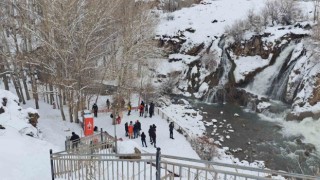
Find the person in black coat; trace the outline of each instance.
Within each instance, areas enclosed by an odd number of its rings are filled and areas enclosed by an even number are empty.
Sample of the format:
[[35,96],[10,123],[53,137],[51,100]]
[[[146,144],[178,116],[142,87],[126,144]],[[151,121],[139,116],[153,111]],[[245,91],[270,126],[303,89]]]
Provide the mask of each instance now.
[[152,143],[156,149],[156,128],[155,124],[153,124],[151,132]]
[[70,140],[72,143],[72,148],[78,148],[79,140],[80,142],[80,137],[74,132],[72,132],[72,136],[71,136]]
[[144,115],[145,119],[148,115],[148,104],[146,104],[145,107],[145,114],[144,112],[145,116]]
[[137,122],[136,122],[133,127],[134,137],[135,138],[139,137],[138,136],[138,126]]
[[137,135],[140,136],[141,126],[141,124],[139,120],[137,120],[136,124],[137,122],[137,129],[138,127],[137,131]]
[[110,108],[110,102],[108,98],[106,102],[107,107],[108,111]]
[[152,143],[152,135],[151,137],[152,132],[152,128],[153,128],[151,124],[150,127],[148,131],[149,136],[150,140],[151,145]]
[[94,117],[97,117],[98,109],[98,107],[96,103],[94,103],[92,107],[92,109],[94,112]]
[[128,122],[126,122],[125,125],[125,135],[127,138],[128,134]]
[[144,147],[144,144],[147,148],[146,140],[146,136],[143,131],[141,135],[142,146]]
[[149,106],[149,116],[151,119],[154,114],[154,104],[152,101]]
[[174,123],[172,121],[169,125],[170,137],[172,139],[174,139],[173,136]]

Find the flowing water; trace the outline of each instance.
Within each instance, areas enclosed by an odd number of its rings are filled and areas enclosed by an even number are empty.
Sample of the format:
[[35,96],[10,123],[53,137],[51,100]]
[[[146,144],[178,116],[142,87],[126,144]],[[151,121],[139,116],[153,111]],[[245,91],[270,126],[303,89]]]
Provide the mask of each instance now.
[[229,79],[229,73],[232,67],[232,65],[227,55],[227,53],[225,47],[225,39],[222,37],[218,45],[222,50],[221,57],[221,67],[223,68],[221,78],[220,76],[218,85],[209,90],[204,101],[209,103],[216,102],[220,102],[225,103],[226,98],[226,94],[224,86],[228,83]]
[[[281,69],[286,61],[286,60],[291,54],[294,49],[295,45],[291,44],[283,50],[275,61],[274,65],[269,66],[266,68],[261,72],[255,76],[253,82],[248,85],[247,88],[248,91],[260,95],[267,95],[267,91],[271,88],[274,89],[273,85],[274,80],[278,77],[279,74]],[[279,73],[274,73],[277,72]]]
[[[320,160],[316,153],[312,152],[306,156],[306,151],[314,146],[301,143],[302,136],[296,136],[284,137],[281,132],[282,126],[281,122],[271,122],[264,119],[256,113],[248,111],[243,107],[241,107],[227,103],[225,104],[218,104],[206,103],[192,99],[187,99],[193,107],[203,112],[203,121],[210,122],[215,118],[213,125],[206,126],[206,130],[207,136],[211,137],[223,147],[229,147],[230,149],[229,153],[242,160],[246,160],[250,162],[257,160],[265,162],[266,167],[277,170],[282,170],[292,172],[308,174],[314,174],[315,169],[320,168]],[[281,103],[275,103],[273,108],[281,112],[287,108],[287,106]]]

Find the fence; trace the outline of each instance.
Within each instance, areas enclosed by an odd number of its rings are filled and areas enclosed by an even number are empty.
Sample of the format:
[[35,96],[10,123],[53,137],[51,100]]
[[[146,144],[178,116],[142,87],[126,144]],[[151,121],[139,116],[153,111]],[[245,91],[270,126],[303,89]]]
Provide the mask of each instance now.
[[[90,148],[91,146],[99,144],[103,144],[107,146],[113,146],[114,141],[115,141],[114,137],[113,137],[106,132],[102,132],[102,128],[100,133],[89,136],[83,137],[78,140],[72,141],[68,139],[65,142],[65,151],[74,151],[75,149],[76,148],[72,148],[76,146],[77,151],[82,150],[91,149]],[[80,151],[82,152],[84,151]]]
[[[52,180],[58,178],[72,180],[80,179],[85,180],[91,179],[116,180],[120,179],[135,180],[164,180],[169,179],[192,180],[216,180],[257,179],[261,180],[268,179],[293,179],[316,180],[320,180],[320,176],[312,176],[289,173],[281,171],[276,171],[242,166],[195,159],[166,155],[162,155],[159,147],[156,154],[149,153],[131,154],[114,154],[114,145],[115,139],[107,133],[101,131],[101,133],[86,137],[80,138],[80,143],[78,148],[72,148],[72,141],[66,141],[66,151],[54,153],[50,149],[50,158],[51,164]],[[186,131],[172,118],[168,116],[157,107],[154,111],[164,119],[175,123],[175,128],[190,140],[193,137]]]
[[190,133],[185,130],[176,120],[176,119],[173,118],[169,116],[165,113],[158,107],[155,107],[155,113],[156,113],[163,119],[167,120],[168,124],[169,122],[173,122],[174,123],[174,127],[178,132],[182,134],[186,137],[188,141],[191,141],[193,137]]
[[165,155],[161,155],[159,147],[156,154],[145,153],[141,154],[113,154],[109,153],[101,154],[73,154],[75,153],[65,154],[57,153],[51,154],[51,161],[52,179],[59,178],[71,180],[82,179],[98,179],[109,180],[122,179],[153,180],[178,179],[182,180],[189,179],[201,180],[216,179],[232,180],[239,179],[257,179],[261,180],[268,179],[292,179],[319,180],[320,177],[303,175],[255,168],[234,165],[201,160]]

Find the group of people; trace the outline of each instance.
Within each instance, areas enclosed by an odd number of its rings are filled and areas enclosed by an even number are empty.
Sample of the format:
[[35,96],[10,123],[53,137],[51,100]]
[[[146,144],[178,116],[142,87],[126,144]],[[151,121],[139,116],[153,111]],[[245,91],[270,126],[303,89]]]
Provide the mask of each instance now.
[[141,127],[141,123],[137,120],[133,125],[133,123],[131,120],[129,125],[127,121],[125,124],[125,130],[126,134],[125,132],[126,137],[129,137],[129,139],[134,139],[139,137],[140,135]]

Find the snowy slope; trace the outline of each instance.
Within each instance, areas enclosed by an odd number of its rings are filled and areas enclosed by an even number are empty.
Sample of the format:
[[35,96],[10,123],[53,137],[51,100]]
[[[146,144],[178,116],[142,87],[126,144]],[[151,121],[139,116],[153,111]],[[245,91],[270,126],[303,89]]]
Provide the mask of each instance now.
[[32,108],[24,109],[18,105],[17,97],[9,91],[1,90],[0,88],[0,101],[5,96],[8,100],[7,106],[3,106],[5,113],[0,114],[0,124],[4,126],[6,129],[0,131],[0,142],[1,146],[0,151],[0,158],[2,163],[0,163],[0,172],[2,180],[31,180],[50,179],[49,149],[59,150],[60,149],[50,143],[36,138],[25,135],[25,133],[33,132],[36,137],[40,137],[41,136],[33,126],[29,124],[27,118],[28,112],[38,112]]

